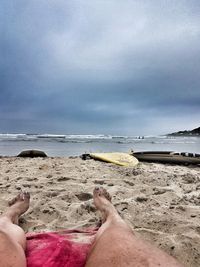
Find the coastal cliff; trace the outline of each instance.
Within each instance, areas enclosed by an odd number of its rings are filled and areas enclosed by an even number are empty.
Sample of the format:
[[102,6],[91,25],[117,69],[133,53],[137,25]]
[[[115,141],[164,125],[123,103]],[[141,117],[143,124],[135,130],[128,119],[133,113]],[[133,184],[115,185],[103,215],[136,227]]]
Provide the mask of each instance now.
[[200,127],[199,127],[197,128],[196,128],[192,130],[188,130],[180,131],[168,134],[168,136],[200,136]]

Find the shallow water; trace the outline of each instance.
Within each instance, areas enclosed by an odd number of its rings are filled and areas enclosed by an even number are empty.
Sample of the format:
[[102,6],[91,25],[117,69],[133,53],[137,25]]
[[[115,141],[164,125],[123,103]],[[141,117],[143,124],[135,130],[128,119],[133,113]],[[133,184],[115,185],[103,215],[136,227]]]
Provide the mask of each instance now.
[[0,134],[0,156],[14,156],[24,150],[31,149],[35,149],[42,150],[47,153],[48,156],[76,156],[84,153],[97,152],[111,152],[115,151],[120,152],[129,152],[130,150],[139,151],[157,151],[155,150],[164,151],[170,151],[185,152],[200,153],[200,137],[182,137],[152,136],[139,137],[99,135],[47,135],[5,134]]

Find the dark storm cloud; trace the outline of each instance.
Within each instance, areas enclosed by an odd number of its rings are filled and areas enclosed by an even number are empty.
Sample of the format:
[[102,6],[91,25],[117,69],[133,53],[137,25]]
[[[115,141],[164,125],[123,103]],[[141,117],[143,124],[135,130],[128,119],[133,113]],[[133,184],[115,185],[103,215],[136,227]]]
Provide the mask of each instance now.
[[147,134],[164,133],[174,129],[199,127],[200,95],[200,83],[199,79],[200,65],[200,22],[199,13],[200,9],[198,1],[135,1],[117,2],[113,0],[80,1],[30,1],[20,0],[18,1],[1,1],[1,17],[2,23],[0,47],[1,59],[0,132],[10,131],[41,132],[90,133]]

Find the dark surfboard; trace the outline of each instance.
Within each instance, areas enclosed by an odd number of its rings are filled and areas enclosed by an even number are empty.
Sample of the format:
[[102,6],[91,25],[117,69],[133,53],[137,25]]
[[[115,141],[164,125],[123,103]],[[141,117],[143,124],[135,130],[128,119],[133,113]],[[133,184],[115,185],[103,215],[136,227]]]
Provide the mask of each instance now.
[[184,164],[200,164],[200,154],[190,153],[184,152],[164,151],[144,151],[142,152],[132,152],[131,154],[135,157],[140,161],[157,162],[167,163]]

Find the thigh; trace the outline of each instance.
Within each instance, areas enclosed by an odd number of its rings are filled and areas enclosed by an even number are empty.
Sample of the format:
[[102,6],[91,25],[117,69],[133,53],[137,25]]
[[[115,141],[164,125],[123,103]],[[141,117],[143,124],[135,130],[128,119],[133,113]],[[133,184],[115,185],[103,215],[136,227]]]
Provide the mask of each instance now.
[[141,267],[153,267],[157,266],[170,267],[181,267],[182,265],[178,263],[175,259],[168,255],[164,252],[139,238],[134,235],[128,228],[119,226],[110,225],[103,233],[98,239],[92,248],[87,261],[85,267],[103,267],[107,266],[112,267],[130,267],[134,266]]
[[26,259],[24,251],[20,244],[19,244],[11,239],[9,235],[7,235],[4,231],[0,231],[0,257],[1,267],[11,267],[9,266],[16,267],[26,267]]
[[[94,243],[92,248],[89,254],[85,267],[102,267],[107,266],[112,267],[147,266],[149,266],[145,264],[145,259],[141,254],[139,258],[133,247],[134,243],[133,235],[130,230],[126,230],[128,229],[123,227],[110,226],[102,233]],[[138,265],[138,261],[143,261],[143,265]]]

